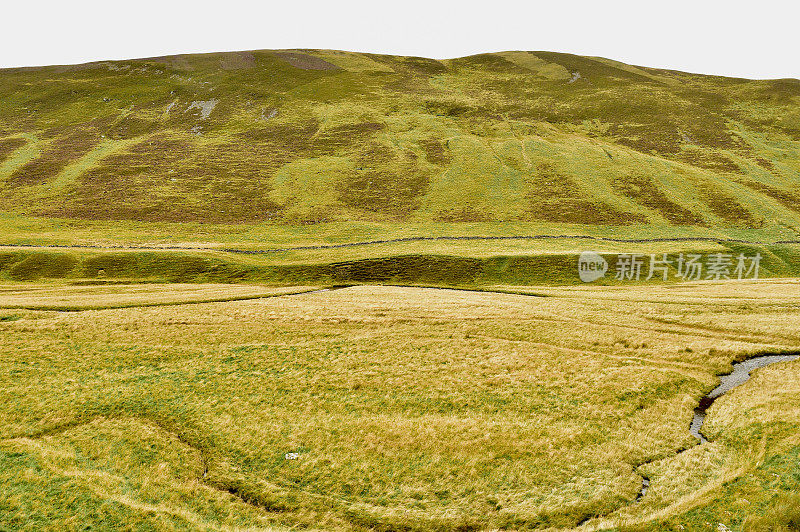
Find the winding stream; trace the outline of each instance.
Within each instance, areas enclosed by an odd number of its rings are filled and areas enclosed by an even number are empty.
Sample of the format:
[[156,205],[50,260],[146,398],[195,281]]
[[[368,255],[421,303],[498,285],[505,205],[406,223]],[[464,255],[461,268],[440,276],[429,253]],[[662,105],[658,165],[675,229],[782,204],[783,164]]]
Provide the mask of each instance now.
[[[720,384],[714,389],[701,399],[694,411],[694,416],[690,426],[690,433],[703,445],[709,441],[701,432],[704,423],[707,415],[707,411],[718,398],[749,380],[752,371],[775,363],[792,361],[798,358],[800,354],[778,354],[774,355],[762,355],[732,364],[733,372],[720,376]],[[635,502],[639,502],[646,494],[650,485],[650,479],[643,476],[640,491]]]
[[[701,445],[708,443],[708,439],[703,435],[701,431],[707,415],[707,411],[718,398],[749,380],[752,371],[775,363],[792,361],[799,358],[800,354],[789,354],[761,355],[733,364],[733,372],[720,376],[720,384],[704,397],[700,401],[694,412],[694,416],[690,426],[690,431],[693,436],[698,439]],[[633,503],[639,503],[646,494],[650,486],[650,479],[642,474],[642,482],[639,493]],[[582,526],[598,516],[588,517],[577,525]],[[640,467],[648,463],[638,465]]]
[[791,361],[799,358],[800,354],[786,354],[782,355],[762,355],[733,364],[733,371],[720,377],[721,383],[713,390],[700,400],[698,407],[694,411],[694,417],[690,426],[690,433],[703,444],[709,442],[701,431],[706,418],[707,411],[716,399],[749,380],[751,372],[759,368],[776,363]]

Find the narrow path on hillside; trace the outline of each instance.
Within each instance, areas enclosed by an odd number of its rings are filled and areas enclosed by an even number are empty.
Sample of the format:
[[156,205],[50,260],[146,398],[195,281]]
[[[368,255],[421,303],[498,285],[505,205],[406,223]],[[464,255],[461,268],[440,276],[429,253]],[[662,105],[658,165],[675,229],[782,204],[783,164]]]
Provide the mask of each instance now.
[[688,237],[632,239],[586,235],[509,235],[505,236],[422,236],[352,242],[335,244],[312,245],[262,249],[245,249],[221,247],[191,247],[172,245],[157,246],[153,245],[79,244],[0,244],[0,249],[32,249],[36,248],[49,249],[117,249],[134,251],[143,250],[202,251],[217,251],[242,254],[265,254],[296,251],[336,249],[396,243],[453,241],[497,241],[520,240],[579,240],[615,243],[677,243],[684,242],[729,243],[760,246],[800,244],[800,240],[782,240],[770,242],[764,241],[710,237]]

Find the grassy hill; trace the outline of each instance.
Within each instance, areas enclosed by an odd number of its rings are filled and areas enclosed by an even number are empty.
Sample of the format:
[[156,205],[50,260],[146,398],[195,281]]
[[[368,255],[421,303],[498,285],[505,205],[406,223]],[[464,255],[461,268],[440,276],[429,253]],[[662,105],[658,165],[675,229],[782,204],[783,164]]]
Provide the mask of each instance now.
[[443,60],[318,50],[267,50],[100,62],[82,65],[0,70],[0,210],[22,216],[167,222],[307,224],[325,222],[425,223],[430,222],[539,222],[609,226],[639,225],[790,230],[800,225],[800,80],[756,81],[699,75],[633,66],[605,59],[547,52],[506,52]]
[[[695,409],[736,361],[764,353],[797,353],[800,342],[800,81],[727,79],[631,66],[609,60],[545,52],[503,52],[442,61],[318,50],[285,50],[179,56],[69,66],[0,70],[0,479],[0,529],[313,530],[395,532],[564,529],[638,531],[722,529],[745,532],[797,529],[800,473],[800,360],[762,369],[707,410],[703,446],[689,432]],[[584,287],[578,275],[578,254],[590,248],[611,261],[619,253],[759,256],[761,280],[705,277],[679,285],[675,266],[670,279],[606,278]]]

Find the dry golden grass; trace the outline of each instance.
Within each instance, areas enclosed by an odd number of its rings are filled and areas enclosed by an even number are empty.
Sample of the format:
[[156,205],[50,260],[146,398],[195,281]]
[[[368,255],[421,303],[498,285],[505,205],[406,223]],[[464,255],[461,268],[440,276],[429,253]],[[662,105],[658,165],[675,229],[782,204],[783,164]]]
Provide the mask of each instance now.
[[[604,516],[588,524],[658,529],[665,520],[691,529],[712,518],[740,525],[749,513],[733,502],[744,490],[752,505],[768,506],[772,491],[799,487],[800,469],[777,470],[774,461],[800,450],[796,435],[800,422],[800,362],[759,369],[754,379],[713,405],[706,426],[713,443],[676,454],[697,444],[688,430],[693,408],[734,360],[758,352],[800,349],[800,284],[793,281],[695,283],[668,287],[505,288],[548,296],[372,286],[243,301],[69,312],[0,309],[0,502],[0,528],[92,527],[215,529],[303,526],[331,530],[447,530],[569,528],[594,515]],[[174,302],[188,295],[182,286],[170,301],[163,286],[144,288],[95,287],[97,300],[110,305],[114,298],[153,297]],[[55,297],[79,297],[72,287],[37,287]],[[642,472],[652,479],[651,492],[636,504]],[[757,484],[762,476],[780,475],[783,488]]]
[[23,284],[0,284],[0,309],[59,310],[81,310],[189,304],[194,303],[228,301],[263,298],[316,290],[320,287],[280,287],[249,285],[212,284],[136,284],[88,285]]

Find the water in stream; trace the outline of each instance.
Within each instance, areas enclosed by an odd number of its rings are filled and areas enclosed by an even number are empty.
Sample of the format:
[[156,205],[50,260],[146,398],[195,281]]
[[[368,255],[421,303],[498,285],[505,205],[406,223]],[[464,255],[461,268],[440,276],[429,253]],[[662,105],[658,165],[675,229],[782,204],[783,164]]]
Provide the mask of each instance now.
[[690,426],[690,433],[703,444],[708,441],[701,431],[708,409],[716,399],[750,379],[750,373],[754,370],[775,363],[796,360],[800,354],[786,354],[784,355],[767,355],[755,357],[738,363],[733,364],[733,371],[729,374],[720,377],[721,383],[701,400],[694,412],[694,417]]
[[[733,363],[733,371],[729,374],[720,377],[721,382],[716,388],[703,397],[694,412],[694,416],[689,431],[703,444],[708,442],[701,432],[702,427],[705,420],[707,411],[716,399],[749,380],[751,371],[774,363],[792,361],[799,358],[800,354],[785,354],[783,355],[766,355],[754,357],[738,363]],[[643,476],[639,493],[633,503],[639,503],[646,494],[650,486],[650,479]],[[591,516],[578,523],[579,527],[584,525],[595,517]]]

